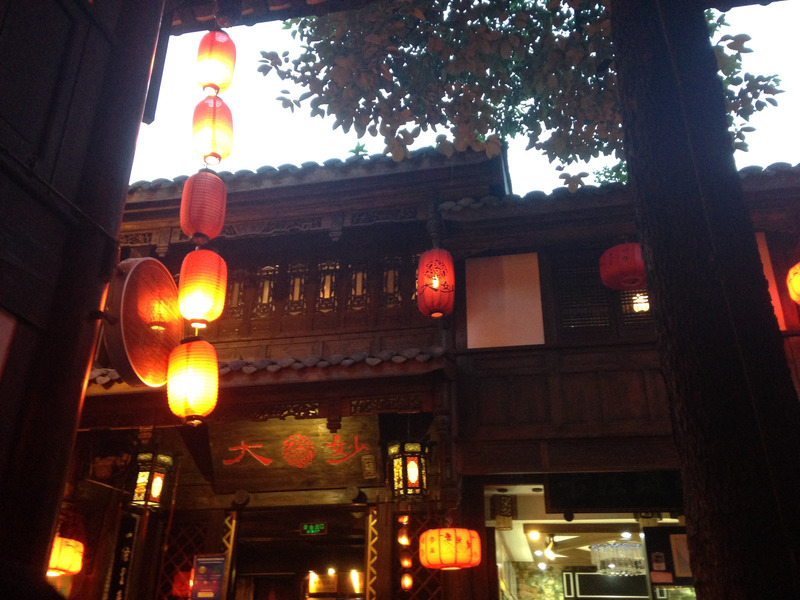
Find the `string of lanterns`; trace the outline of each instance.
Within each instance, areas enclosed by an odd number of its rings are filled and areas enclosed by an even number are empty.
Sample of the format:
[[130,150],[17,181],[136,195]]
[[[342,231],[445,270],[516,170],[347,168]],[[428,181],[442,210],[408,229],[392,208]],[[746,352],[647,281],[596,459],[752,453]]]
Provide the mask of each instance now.
[[193,116],[193,143],[195,151],[202,157],[205,167],[187,179],[181,196],[180,223],[183,232],[197,246],[183,259],[179,277],[178,302],[181,315],[195,331],[196,335],[185,338],[170,352],[167,379],[167,393],[170,410],[189,423],[197,423],[215,409],[218,392],[218,362],[215,347],[196,334],[223,313],[227,284],[227,265],[220,255],[207,247],[209,242],[221,233],[225,220],[227,192],[224,182],[207,165],[218,165],[232,150],[233,128],[231,111],[218,95],[231,85],[236,57],[235,45],[227,33],[221,30],[213,30],[204,35],[199,46],[197,58],[198,83],[207,95],[195,108]]

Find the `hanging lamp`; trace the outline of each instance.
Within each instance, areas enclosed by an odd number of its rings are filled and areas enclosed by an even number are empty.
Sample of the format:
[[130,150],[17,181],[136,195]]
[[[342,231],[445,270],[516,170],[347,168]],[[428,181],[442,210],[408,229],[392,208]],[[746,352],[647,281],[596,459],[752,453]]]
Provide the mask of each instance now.
[[202,156],[206,164],[217,165],[232,152],[233,128],[232,115],[228,106],[218,96],[208,96],[196,105],[193,117],[193,140],[195,151]]
[[197,78],[200,85],[206,92],[216,95],[225,90],[230,86],[232,80],[236,58],[236,51],[235,44],[227,33],[221,30],[207,32],[200,41],[197,57]]
[[425,444],[418,442],[390,442],[387,447],[387,454],[391,465],[392,475],[393,496],[397,500],[404,500],[424,498],[427,488],[427,448]]
[[417,302],[419,310],[423,315],[438,318],[449,315],[453,311],[454,301],[455,283],[453,259],[449,252],[440,248],[434,248],[423,253],[420,257],[417,278]]
[[203,245],[220,234],[224,225],[226,211],[227,193],[226,187],[222,179],[211,170],[204,169],[186,179],[182,193],[180,208],[180,223],[182,231],[196,244]]
[[646,288],[645,268],[640,243],[624,243],[612,247],[605,251],[599,261],[599,268],[602,281],[605,286],[617,290],[632,290]]
[[217,401],[218,387],[218,363],[216,350],[211,344],[199,337],[191,337],[183,340],[171,353],[169,359],[167,387],[168,403],[171,411],[177,416],[193,424],[197,423],[214,410]]
[[224,308],[227,280],[227,266],[224,260],[214,251],[203,249],[197,249],[186,255],[182,264],[179,278],[178,295],[178,301],[180,312],[193,328],[203,328],[220,316]]
[[427,568],[447,570],[454,570],[477,566],[481,561],[481,542],[478,533],[474,530],[459,528],[439,528],[425,531],[419,537],[419,555],[421,564]]

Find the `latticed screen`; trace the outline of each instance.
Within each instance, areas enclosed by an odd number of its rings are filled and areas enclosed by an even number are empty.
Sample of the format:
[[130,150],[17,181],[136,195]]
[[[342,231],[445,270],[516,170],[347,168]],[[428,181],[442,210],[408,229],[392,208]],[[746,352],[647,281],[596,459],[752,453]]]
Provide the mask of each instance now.
[[400,284],[400,277],[402,261],[401,257],[390,257],[383,260],[382,277],[381,302],[381,306],[388,307],[400,306],[402,299]]
[[[423,520],[414,514],[410,514],[406,527],[409,533],[409,546],[404,548],[398,544],[394,544],[396,549],[393,573],[393,598],[404,598],[410,600],[438,600],[444,597],[441,582],[441,572],[436,569],[430,569],[423,567],[420,563],[418,553],[420,533],[437,526],[428,519]],[[410,574],[412,579],[411,589],[403,590],[400,584],[401,578],[404,573]],[[401,555],[404,551],[410,556],[410,566],[404,567],[401,563]]]
[[304,314],[306,311],[306,287],[308,275],[308,269],[307,265],[301,264],[292,264],[289,268],[288,272],[289,276],[289,293],[286,308],[287,313],[293,315]]
[[349,265],[350,279],[350,290],[347,301],[347,308],[350,310],[362,310],[368,307],[367,280],[367,271],[365,267],[358,265]]
[[241,317],[243,309],[243,282],[239,279],[235,279],[229,278],[226,294],[224,313],[224,317],[231,318],[236,318]]
[[193,565],[195,555],[200,554],[203,548],[207,531],[206,522],[192,522],[173,525],[169,533],[168,545],[163,557],[156,594],[158,600],[172,600],[183,595],[177,592],[185,592],[185,587],[188,583],[188,577]]
[[279,273],[279,265],[268,265],[260,268],[258,279],[258,295],[255,307],[255,313],[258,315],[271,315],[275,310],[275,289],[276,283]]
[[339,271],[339,261],[327,261],[318,264],[319,286],[319,293],[317,303],[317,311],[322,313],[331,312],[335,310],[337,306],[337,282]]

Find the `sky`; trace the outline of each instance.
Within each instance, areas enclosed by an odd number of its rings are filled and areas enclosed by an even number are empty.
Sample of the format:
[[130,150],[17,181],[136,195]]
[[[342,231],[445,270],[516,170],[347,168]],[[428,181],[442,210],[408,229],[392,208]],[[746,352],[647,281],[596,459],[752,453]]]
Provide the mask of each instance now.
[[[332,129],[333,118],[310,117],[307,103],[291,112],[276,99],[289,84],[272,75],[265,77],[257,71],[261,50],[289,49],[298,45],[279,22],[226,29],[238,48],[232,87],[219,95],[232,110],[234,126],[233,152],[214,169],[220,171],[256,170],[263,166],[299,165],[309,161],[320,163],[332,158],[347,159],[358,142],[364,143],[369,154],[382,154],[383,140],[366,135],[359,140],[353,131],[348,134]],[[800,78],[794,33],[800,20],[800,1],[782,0],[766,6],[739,7],[727,12],[726,20],[732,25],[723,32],[733,35],[746,32],[753,39],[746,45],[754,51],[744,56],[744,71],[765,75],[778,74],[784,93],[777,96],[778,107],[771,107],[753,116],[749,123],[757,129],[747,136],[749,152],[735,152],[737,168],[754,165],[764,167],[777,162],[800,164],[800,119]],[[205,165],[191,147],[191,125],[194,106],[205,97],[193,74],[198,44],[204,32],[171,37],[154,122],[141,125],[130,179],[131,183],[193,174]],[[518,137],[509,142],[508,156],[513,192],[520,195],[539,190],[549,192],[563,185],[557,166],[535,150],[526,151],[527,138]],[[608,158],[590,163],[574,163],[565,167],[567,173],[590,172],[614,161]],[[417,141],[411,150],[426,145]],[[594,183],[591,176],[583,180],[589,184]]]

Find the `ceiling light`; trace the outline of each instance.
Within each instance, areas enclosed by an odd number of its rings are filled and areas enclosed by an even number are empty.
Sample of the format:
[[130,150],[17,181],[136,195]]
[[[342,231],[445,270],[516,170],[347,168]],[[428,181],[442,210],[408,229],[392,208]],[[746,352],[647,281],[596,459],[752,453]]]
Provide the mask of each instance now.
[[540,539],[541,535],[539,531],[537,530],[532,530],[528,532],[528,536],[531,541],[537,541]]
[[543,562],[539,562],[537,566],[538,566],[539,569],[543,571],[547,569],[547,563]]
[[631,539],[632,535],[631,532],[627,531],[623,531],[621,534],[621,537],[625,539]]

